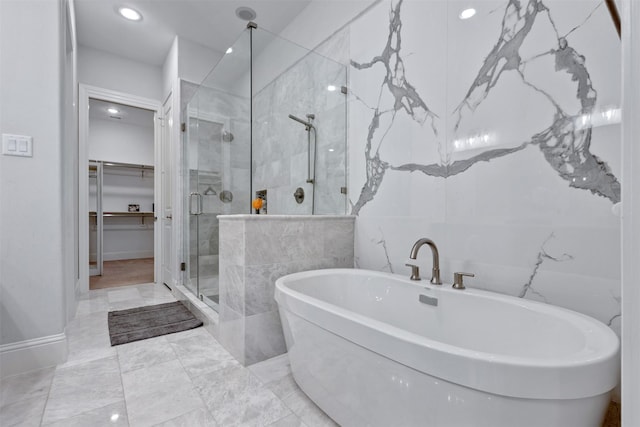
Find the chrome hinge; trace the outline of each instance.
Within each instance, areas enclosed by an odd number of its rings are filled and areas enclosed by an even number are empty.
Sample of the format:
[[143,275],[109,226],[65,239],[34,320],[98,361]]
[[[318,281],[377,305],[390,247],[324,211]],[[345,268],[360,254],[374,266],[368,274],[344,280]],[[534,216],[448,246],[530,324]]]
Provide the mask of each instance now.
[[347,192],[347,187],[341,187],[340,189],[340,193],[343,194],[345,194],[346,196]]
[[348,90],[346,86],[342,86],[341,89],[341,93],[346,95],[348,92]]
[[186,271],[186,264],[187,263],[183,262],[180,265],[180,270],[182,271]]
[[182,122],[184,123],[181,123],[181,132],[185,132],[186,130],[186,123]]

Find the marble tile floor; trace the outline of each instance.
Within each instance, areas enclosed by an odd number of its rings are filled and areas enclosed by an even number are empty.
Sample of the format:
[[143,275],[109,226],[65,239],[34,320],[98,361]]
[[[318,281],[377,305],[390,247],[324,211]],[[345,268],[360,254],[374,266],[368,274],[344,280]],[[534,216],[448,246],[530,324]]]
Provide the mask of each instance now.
[[336,426],[334,422],[315,405],[293,382],[286,354],[246,368],[241,365],[203,328],[163,336],[114,347],[110,346],[107,325],[107,311],[175,301],[169,290],[162,285],[145,284],[111,289],[92,290],[80,301],[75,319],[68,325],[69,355],[66,364],[5,378],[0,381],[0,423],[1,427],[20,426],[209,426],[215,427],[256,426],[286,427],[291,426]]

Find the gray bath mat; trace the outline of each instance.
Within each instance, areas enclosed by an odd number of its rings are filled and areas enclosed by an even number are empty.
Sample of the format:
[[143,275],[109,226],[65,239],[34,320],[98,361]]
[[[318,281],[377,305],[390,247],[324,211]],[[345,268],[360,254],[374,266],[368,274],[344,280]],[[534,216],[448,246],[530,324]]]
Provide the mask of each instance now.
[[111,345],[113,346],[163,335],[187,330],[202,326],[203,322],[199,320],[180,302],[174,302],[117,311],[108,312],[108,323]]

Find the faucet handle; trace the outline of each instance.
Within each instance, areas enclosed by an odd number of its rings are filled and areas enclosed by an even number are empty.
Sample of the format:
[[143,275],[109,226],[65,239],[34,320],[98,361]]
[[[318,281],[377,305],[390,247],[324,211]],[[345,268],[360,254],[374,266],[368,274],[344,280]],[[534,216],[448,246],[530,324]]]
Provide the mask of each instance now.
[[472,273],[456,272],[454,274],[454,282],[452,288],[462,290],[466,288],[464,285],[463,280],[464,276],[471,277],[475,277],[475,274]]
[[418,265],[410,263],[406,263],[405,265],[409,267],[411,267],[412,271],[411,273],[410,280],[420,281],[421,279]]

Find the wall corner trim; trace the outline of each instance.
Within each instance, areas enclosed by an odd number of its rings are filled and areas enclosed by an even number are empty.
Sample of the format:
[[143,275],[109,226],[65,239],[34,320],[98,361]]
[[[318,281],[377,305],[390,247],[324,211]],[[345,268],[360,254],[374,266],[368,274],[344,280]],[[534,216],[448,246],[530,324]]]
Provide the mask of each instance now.
[[66,361],[68,352],[67,336],[64,332],[60,334],[52,335],[8,344],[0,345],[0,378],[57,365]]

